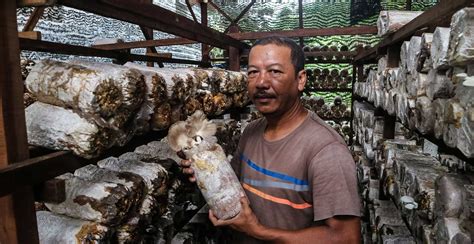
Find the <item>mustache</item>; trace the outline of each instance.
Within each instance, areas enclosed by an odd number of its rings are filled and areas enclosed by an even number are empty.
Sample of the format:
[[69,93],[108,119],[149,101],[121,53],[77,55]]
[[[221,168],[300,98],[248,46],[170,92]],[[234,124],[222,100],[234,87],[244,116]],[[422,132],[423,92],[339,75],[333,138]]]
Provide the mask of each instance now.
[[264,91],[260,91],[253,95],[254,98],[274,98],[276,97],[275,94],[269,93]]

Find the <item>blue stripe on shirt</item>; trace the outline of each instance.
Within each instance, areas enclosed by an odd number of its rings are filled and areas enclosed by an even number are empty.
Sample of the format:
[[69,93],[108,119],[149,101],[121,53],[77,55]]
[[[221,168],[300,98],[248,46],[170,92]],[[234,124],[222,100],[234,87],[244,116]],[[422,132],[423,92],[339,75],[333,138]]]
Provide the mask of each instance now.
[[240,159],[245,162],[252,168],[259,172],[269,176],[275,178],[293,183],[299,185],[308,185],[308,182],[305,180],[303,180],[274,171],[268,170],[259,166],[253,162],[243,154],[242,153]]

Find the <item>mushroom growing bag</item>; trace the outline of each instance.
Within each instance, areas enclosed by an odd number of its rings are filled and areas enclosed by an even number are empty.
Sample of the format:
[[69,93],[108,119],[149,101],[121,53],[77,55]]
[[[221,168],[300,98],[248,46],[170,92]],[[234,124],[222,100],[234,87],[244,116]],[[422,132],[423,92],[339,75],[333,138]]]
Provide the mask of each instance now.
[[171,148],[177,152],[183,152],[185,156],[193,161],[190,167],[194,170],[198,188],[199,188],[214,214],[219,219],[229,219],[237,215],[241,211],[240,197],[245,195],[244,191],[229,162],[222,147],[217,144],[217,140],[214,135],[216,132],[216,125],[208,121],[202,111],[197,111],[185,121],[180,121],[172,125],[168,134],[168,142]]

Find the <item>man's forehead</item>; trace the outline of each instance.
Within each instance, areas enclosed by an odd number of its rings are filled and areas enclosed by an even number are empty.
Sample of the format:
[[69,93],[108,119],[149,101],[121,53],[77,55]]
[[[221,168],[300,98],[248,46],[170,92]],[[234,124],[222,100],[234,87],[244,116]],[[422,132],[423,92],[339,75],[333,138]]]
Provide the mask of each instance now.
[[261,61],[269,59],[274,60],[280,60],[285,62],[287,61],[291,61],[291,49],[285,46],[283,46],[272,44],[268,44],[266,45],[259,45],[252,48],[249,54],[249,64],[253,61]]
[[271,43],[268,44],[262,45],[258,45],[251,48],[250,53],[251,55],[252,51],[254,54],[256,51],[269,50],[277,50],[280,52],[284,50],[291,52],[291,48],[283,45],[279,45]]

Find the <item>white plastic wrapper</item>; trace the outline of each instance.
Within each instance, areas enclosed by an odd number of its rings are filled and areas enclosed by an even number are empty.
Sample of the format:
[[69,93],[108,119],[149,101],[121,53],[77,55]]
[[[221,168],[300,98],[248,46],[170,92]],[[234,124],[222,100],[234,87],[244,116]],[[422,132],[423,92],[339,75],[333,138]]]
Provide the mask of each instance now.
[[428,72],[427,79],[426,96],[432,100],[436,99],[437,98],[447,98],[452,97],[454,87],[452,82],[445,74],[441,73],[434,69],[433,69]]
[[411,21],[423,12],[419,11],[381,11],[378,18],[377,22],[378,34],[379,36],[383,36],[392,33],[396,31]]
[[133,195],[130,189],[126,189],[123,185],[109,182],[94,182],[83,180],[69,173],[56,177],[59,179],[65,179],[65,184],[66,200],[60,203],[45,203],[46,207],[52,212],[80,219],[92,221],[104,224],[111,226],[118,225],[128,213],[133,201]]
[[449,63],[454,66],[457,65],[461,66],[473,61],[474,55],[472,51],[474,47],[474,8],[465,8],[460,10],[453,15],[450,27],[451,31],[449,43]]
[[433,131],[434,131],[434,136],[438,139],[442,139],[443,137],[443,133],[445,125],[445,119],[444,115],[447,104],[447,100],[445,99],[435,99],[432,104],[433,108],[434,118],[435,119]]
[[441,27],[437,27],[434,32],[433,35],[433,39],[431,47],[431,55],[433,63],[433,68],[437,70],[444,70],[448,68],[449,68],[448,61],[448,50],[450,34],[450,29],[448,28]]
[[400,72],[405,71],[405,73],[407,69],[407,65],[409,53],[409,48],[410,42],[408,41],[404,41],[402,44],[400,52]]
[[98,155],[104,150],[113,145],[115,140],[109,129],[101,128],[70,110],[60,107],[39,102],[36,102],[25,109],[25,116],[28,139],[28,143],[32,145],[44,147],[57,150],[69,150],[82,157],[90,158]]
[[127,122],[134,112],[142,103],[144,98],[145,88],[143,77],[138,71],[111,64],[88,63],[83,61],[77,61],[78,64],[72,64],[58,61],[48,60],[40,60],[32,69],[25,82],[27,88],[35,97],[38,101],[76,110],[84,116],[86,116],[95,121],[99,126],[117,129],[121,128]]
[[47,211],[38,211],[36,214],[39,239],[40,244],[61,243],[92,243],[96,244],[103,243],[109,243],[113,230],[103,225],[93,222],[72,218],[62,215],[55,214]]
[[415,112],[416,118],[416,128],[423,134],[431,134],[433,131],[435,119],[433,110],[432,101],[428,98],[425,96],[421,96],[416,99],[416,109],[415,107],[416,114]]
[[431,48],[433,38],[433,34],[431,33],[423,33],[421,37],[421,48],[420,52],[416,55],[416,60],[415,62],[417,66],[417,70],[418,72],[427,73],[431,68],[432,70]]
[[216,131],[216,126],[207,120],[202,112],[198,111],[185,121],[181,121],[173,125],[170,129],[168,135],[168,141],[172,149],[178,152],[180,151],[184,153],[186,157],[193,160],[191,166],[195,173],[197,184],[208,204],[216,217],[220,219],[229,219],[237,215],[241,211],[240,197],[245,195],[241,185],[234,172],[221,146],[217,144],[217,140],[214,135]]
[[414,37],[411,37],[409,46],[408,55],[407,66],[407,70],[412,76],[416,76],[418,72],[417,73],[417,68],[416,57],[419,52],[420,54],[421,48],[421,37],[417,36],[412,36]]

